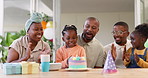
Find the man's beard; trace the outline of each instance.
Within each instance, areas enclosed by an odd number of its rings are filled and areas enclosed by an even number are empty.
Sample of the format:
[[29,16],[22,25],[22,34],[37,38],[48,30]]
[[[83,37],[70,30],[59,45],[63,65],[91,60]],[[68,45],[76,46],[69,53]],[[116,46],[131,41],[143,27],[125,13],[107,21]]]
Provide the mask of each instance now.
[[116,42],[116,44],[120,45],[122,42],[121,40],[120,42]]

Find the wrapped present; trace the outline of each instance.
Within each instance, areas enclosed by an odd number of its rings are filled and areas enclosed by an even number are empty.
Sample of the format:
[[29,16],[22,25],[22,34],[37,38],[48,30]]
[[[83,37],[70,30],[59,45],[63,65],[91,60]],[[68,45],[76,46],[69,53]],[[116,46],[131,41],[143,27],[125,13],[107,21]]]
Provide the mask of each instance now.
[[39,63],[31,62],[23,62],[25,61],[21,62],[22,68],[22,74],[28,74],[39,73]]
[[19,63],[4,63],[3,66],[3,70],[5,74],[21,74],[22,72],[21,64]]

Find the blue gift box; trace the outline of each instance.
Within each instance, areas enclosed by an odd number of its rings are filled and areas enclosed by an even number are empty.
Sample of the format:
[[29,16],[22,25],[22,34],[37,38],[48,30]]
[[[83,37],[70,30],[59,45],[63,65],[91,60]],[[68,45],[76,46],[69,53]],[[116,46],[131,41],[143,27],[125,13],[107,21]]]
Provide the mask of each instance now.
[[7,74],[21,74],[22,72],[22,67],[20,63],[4,63],[3,68],[4,73]]

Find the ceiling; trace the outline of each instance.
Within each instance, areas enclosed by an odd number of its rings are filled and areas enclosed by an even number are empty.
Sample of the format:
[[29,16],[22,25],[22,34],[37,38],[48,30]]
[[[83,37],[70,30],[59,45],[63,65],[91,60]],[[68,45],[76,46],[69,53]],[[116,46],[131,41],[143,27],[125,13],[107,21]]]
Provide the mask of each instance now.
[[61,0],[61,12],[64,13],[84,13],[88,12],[86,13],[92,12],[90,13],[95,12],[123,12],[130,11],[134,11],[134,0]]

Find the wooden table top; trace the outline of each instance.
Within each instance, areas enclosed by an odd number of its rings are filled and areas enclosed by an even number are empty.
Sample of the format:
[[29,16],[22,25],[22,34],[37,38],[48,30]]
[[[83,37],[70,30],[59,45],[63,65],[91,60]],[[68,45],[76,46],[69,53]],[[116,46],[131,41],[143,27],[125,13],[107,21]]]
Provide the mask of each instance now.
[[117,72],[116,73],[108,74],[102,74],[102,70],[104,69],[92,69],[85,71],[70,71],[63,69],[61,69],[57,71],[41,72],[40,72],[36,74],[32,74],[22,75],[23,74],[19,75],[5,75],[2,70],[1,68],[0,71],[0,78],[148,78],[148,68],[139,68],[134,69],[117,69]]

